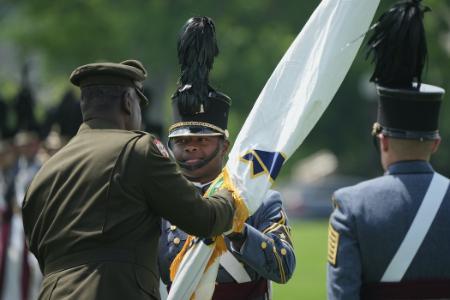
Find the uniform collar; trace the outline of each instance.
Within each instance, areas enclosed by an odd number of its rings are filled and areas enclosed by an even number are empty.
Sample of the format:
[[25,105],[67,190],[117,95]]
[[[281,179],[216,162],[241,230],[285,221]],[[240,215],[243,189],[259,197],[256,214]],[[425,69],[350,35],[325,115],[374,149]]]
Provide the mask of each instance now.
[[412,160],[410,161],[402,161],[394,163],[389,166],[387,171],[386,174],[393,174],[414,173],[430,173],[434,172],[434,170],[429,162],[421,160]]
[[196,186],[199,191],[203,194],[204,194],[209,187],[211,185],[212,181],[211,182],[205,183],[204,184],[196,182],[192,182],[193,185]]
[[83,131],[94,129],[118,129],[120,130],[119,126],[113,122],[105,119],[96,118],[83,122],[80,127],[78,133],[85,132]]

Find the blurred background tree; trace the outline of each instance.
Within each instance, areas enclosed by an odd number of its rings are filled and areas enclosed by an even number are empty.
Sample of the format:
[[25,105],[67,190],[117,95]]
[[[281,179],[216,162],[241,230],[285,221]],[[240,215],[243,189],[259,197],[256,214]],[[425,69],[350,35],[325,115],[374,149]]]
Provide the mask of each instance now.
[[[211,76],[213,86],[229,95],[233,100],[230,122],[230,131],[233,138],[237,134],[266,81],[282,56],[320,1],[250,0],[231,0],[227,1],[187,0],[75,0],[67,1],[39,0],[0,0],[0,95],[8,99],[15,93],[20,82],[20,69],[25,62],[30,61],[34,71],[30,76],[37,95],[41,118],[45,113],[45,107],[58,102],[68,86],[68,76],[73,69],[82,64],[97,61],[119,61],[131,58],[139,59],[148,67],[150,75],[148,85],[152,92],[153,103],[163,112],[155,114],[163,122],[165,130],[170,123],[170,96],[175,89],[178,76],[176,45],[178,31],[188,18],[195,15],[206,15],[212,17],[216,23],[220,54],[216,60]],[[332,103],[300,149],[288,162],[281,175],[287,177],[296,161],[321,149],[329,149],[339,157],[339,173],[367,176],[379,175],[382,171],[370,135],[372,124],[376,117],[376,97],[374,85],[368,83],[372,68],[365,59],[365,52],[361,50],[344,82]],[[424,0],[424,4],[434,8],[425,19],[429,50],[429,58],[423,81],[441,86],[450,91],[450,24],[450,1]],[[433,163],[438,171],[450,176],[450,101],[446,95],[441,114],[441,133],[443,140],[439,153],[435,155]],[[382,0],[378,15],[395,1]]]

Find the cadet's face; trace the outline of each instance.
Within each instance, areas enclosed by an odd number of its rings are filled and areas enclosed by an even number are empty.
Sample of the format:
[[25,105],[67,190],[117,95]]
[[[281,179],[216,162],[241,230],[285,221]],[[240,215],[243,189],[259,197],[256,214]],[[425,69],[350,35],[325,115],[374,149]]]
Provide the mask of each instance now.
[[228,149],[228,142],[221,137],[217,136],[190,136],[186,137],[175,137],[170,140],[171,149],[184,175],[189,179],[196,182],[205,183],[212,181],[222,170],[223,163],[223,159]]

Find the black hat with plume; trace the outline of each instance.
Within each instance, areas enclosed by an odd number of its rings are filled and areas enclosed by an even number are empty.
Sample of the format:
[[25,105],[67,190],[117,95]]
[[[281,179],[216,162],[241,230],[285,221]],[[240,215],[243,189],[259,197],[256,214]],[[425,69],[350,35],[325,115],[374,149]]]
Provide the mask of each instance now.
[[195,135],[219,135],[228,136],[227,126],[229,109],[231,104],[231,99],[224,94],[217,91],[210,86],[208,77],[213,64],[214,59],[218,54],[218,49],[215,34],[215,26],[213,20],[208,17],[194,17],[189,19],[181,29],[178,40],[178,57],[181,70],[181,74],[177,90],[172,97],[172,104],[174,120],[174,124],[169,128],[169,138],[178,136]]
[[396,138],[405,139],[430,140],[439,138],[438,123],[439,113],[442,97],[445,91],[441,88],[432,85],[422,84],[422,71],[425,65],[427,56],[427,49],[423,19],[425,12],[430,11],[428,7],[422,5],[420,0],[405,0],[398,3],[382,15],[374,28],[374,32],[368,42],[368,56],[372,55],[375,66],[375,70],[370,81],[377,83],[377,91],[379,96],[378,117],[372,132],[375,135],[379,133]]

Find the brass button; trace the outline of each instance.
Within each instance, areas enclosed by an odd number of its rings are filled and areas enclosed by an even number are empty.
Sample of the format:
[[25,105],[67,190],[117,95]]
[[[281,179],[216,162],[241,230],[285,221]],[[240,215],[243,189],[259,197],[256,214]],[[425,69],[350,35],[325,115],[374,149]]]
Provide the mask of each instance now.
[[180,243],[180,238],[176,237],[175,237],[173,241],[174,244],[177,245]]
[[267,247],[267,243],[263,241],[261,244],[261,248],[264,249],[268,248]]
[[287,250],[284,248],[282,248],[281,251],[280,251],[283,256],[287,254]]
[[171,225],[170,228],[171,232],[172,231],[176,230],[177,227],[175,225]]

